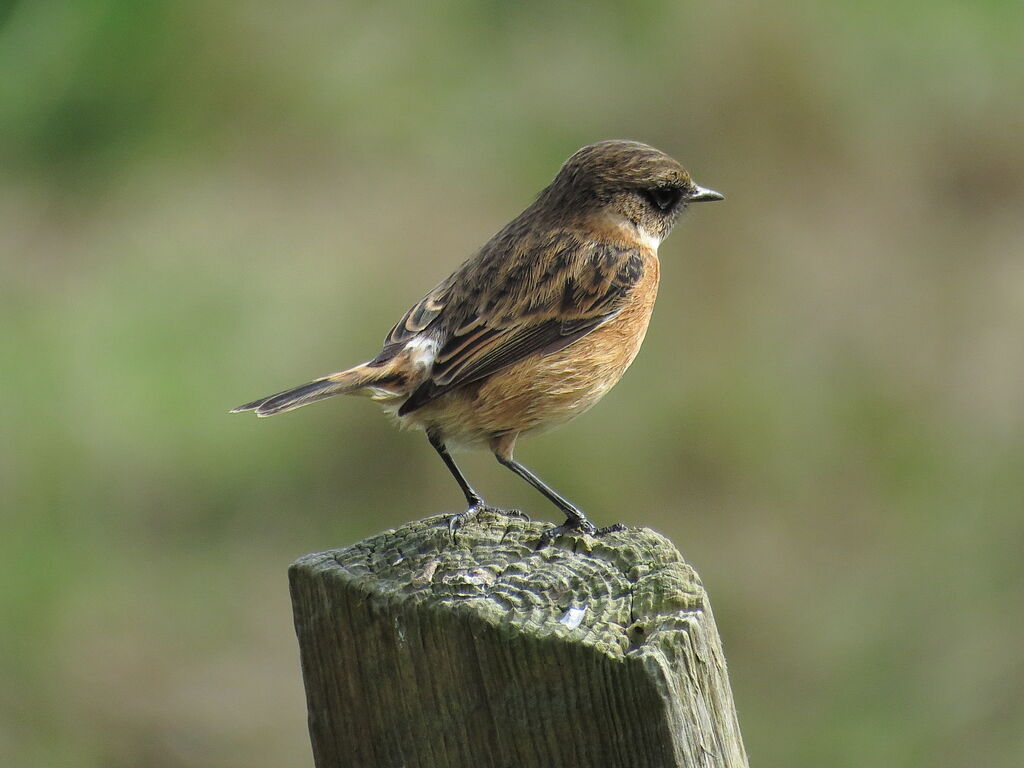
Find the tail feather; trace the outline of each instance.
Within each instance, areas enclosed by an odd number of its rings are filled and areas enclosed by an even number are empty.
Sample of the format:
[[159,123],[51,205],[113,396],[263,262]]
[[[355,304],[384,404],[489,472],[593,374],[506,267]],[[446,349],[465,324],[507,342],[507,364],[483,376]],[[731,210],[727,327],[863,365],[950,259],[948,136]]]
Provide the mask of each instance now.
[[308,383],[251,402],[232,409],[230,413],[253,411],[261,418],[292,410],[332,396],[349,393],[375,383],[381,378],[381,370],[367,369],[364,365],[352,369],[320,378]]

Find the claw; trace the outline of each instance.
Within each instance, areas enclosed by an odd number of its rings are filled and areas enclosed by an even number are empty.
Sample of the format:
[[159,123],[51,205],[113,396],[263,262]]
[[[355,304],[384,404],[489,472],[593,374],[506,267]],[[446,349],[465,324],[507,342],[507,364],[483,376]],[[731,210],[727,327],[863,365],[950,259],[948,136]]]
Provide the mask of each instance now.
[[521,510],[515,509],[508,510],[492,506],[482,503],[472,505],[462,512],[451,515],[448,521],[448,526],[450,534],[454,540],[456,532],[468,523],[480,513],[485,512],[503,515],[511,518],[520,519],[526,521],[530,520],[529,516]]
[[619,523],[598,528],[587,518],[579,519],[569,518],[563,524],[544,531],[539,537],[537,549],[542,549],[550,544],[561,535],[572,534],[583,534],[598,537],[611,533],[626,530],[626,525]]
[[454,539],[457,531],[476,516],[480,512],[480,507],[469,507],[464,512],[452,514],[448,521],[448,525],[450,536]]

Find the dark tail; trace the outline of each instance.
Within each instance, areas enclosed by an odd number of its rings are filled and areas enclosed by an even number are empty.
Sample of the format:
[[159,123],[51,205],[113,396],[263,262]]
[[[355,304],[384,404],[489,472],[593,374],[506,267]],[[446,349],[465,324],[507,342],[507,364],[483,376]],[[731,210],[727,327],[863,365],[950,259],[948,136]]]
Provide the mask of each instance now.
[[365,366],[358,366],[346,371],[329,375],[300,386],[263,398],[251,402],[232,409],[231,413],[254,411],[261,418],[292,410],[335,395],[350,393],[381,380],[381,369],[370,369]]

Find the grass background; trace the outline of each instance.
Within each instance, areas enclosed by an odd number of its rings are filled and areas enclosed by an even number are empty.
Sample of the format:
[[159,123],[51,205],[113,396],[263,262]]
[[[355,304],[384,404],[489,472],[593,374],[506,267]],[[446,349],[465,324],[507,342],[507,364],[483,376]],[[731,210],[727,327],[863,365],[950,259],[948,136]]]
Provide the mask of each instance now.
[[[528,202],[576,147],[605,137],[639,138],[666,150],[729,201],[693,211],[664,246],[662,295],[643,351],[624,381],[585,419],[522,446],[518,455],[602,522],[645,523],[670,535],[700,571],[715,603],[748,750],[755,766],[1019,766],[1024,760],[1024,514],[1024,65],[1024,6],[1014,1],[654,2],[225,3],[38,0],[0,3],[0,506],[0,763],[78,768],[254,768],[310,765],[304,706],[284,568],[301,553],[343,544],[414,517],[459,508],[459,493],[423,438],[393,431],[366,401],[334,401],[269,421],[226,415],[228,407],[369,357],[399,314]],[[469,456],[465,468],[488,497],[554,519],[543,500],[485,456]]]

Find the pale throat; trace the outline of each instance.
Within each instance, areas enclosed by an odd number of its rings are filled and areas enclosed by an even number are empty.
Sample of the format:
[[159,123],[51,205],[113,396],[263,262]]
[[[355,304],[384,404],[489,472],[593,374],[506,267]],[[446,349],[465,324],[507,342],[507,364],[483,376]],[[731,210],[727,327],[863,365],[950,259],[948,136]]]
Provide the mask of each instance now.
[[637,237],[642,245],[656,252],[662,240],[662,238],[652,234],[642,227],[637,224],[636,229]]
[[624,216],[618,215],[612,215],[614,225],[622,234],[624,239],[633,241],[642,246],[655,252],[657,251],[663,238],[651,233],[641,225],[633,222]]

